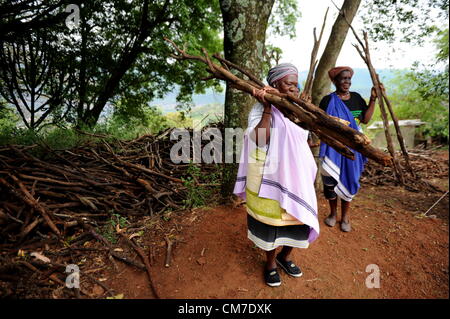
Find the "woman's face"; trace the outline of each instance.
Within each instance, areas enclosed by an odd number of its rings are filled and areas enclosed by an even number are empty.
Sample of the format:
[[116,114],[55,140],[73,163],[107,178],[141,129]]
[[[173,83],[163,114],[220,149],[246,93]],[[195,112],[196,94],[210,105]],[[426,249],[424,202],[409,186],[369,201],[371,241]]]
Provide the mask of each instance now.
[[349,91],[351,84],[351,73],[348,71],[341,71],[336,77],[334,83],[338,92],[340,92],[345,93]]
[[299,93],[298,84],[298,77],[295,75],[288,75],[283,78],[275,83],[275,87],[281,92],[279,93],[290,93],[297,94]]

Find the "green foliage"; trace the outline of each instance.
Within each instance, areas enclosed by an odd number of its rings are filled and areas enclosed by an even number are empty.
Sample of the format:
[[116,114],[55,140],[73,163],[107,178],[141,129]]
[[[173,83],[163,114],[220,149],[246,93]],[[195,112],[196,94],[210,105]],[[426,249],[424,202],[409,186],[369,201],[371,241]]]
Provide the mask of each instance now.
[[[416,75],[413,71],[405,74],[399,75],[386,84],[386,88],[393,87],[397,88],[392,92],[388,92],[389,98],[394,108],[394,111],[398,119],[420,119],[427,123],[422,129],[424,134],[435,138],[448,140],[448,123],[449,117],[448,100],[448,96],[426,94],[425,96],[422,92],[423,89],[420,84],[416,79]],[[379,108],[377,107],[372,120],[381,120],[381,116]]]
[[298,6],[297,0],[277,0],[274,5],[271,16],[269,20],[269,26],[268,30],[271,34],[279,36],[289,36],[292,40],[296,35],[296,25],[297,21],[301,16]]
[[113,244],[117,243],[118,238],[117,236],[116,229],[117,225],[121,228],[125,228],[129,223],[126,217],[121,216],[121,215],[116,213],[112,213],[110,220],[103,226],[101,228],[100,233],[102,236]]
[[440,30],[437,35],[437,37],[434,42],[437,47],[438,51],[437,56],[437,61],[440,62],[447,62],[448,65],[449,51],[449,28],[446,29]]
[[146,109],[138,109],[130,110],[130,108],[120,107],[115,109],[113,115],[103,124],[99,124],[95,130],[98,133],[102,133],[107,134],[119,139],[132,139],[144,134],[154,134],[161,131],[166,128],[169,127],[166,119],[159,109],[147,107]]
[[[276,0],[269,21],[267,33],[273,36],[287,36],[291,39],[296,38],[296,25],[297,21],[301,16],[298,6],[297,0]],[[282,51],[281,49],[270,44],[266,44],[265,51],[265,59],[263,67],[262,74],[266,75],[269,69],[277,64],[282,55]]]
[[1,108],[0,106],[0,145],[3,144],[7,144],[11,142],[12,138],[12,137],[16,131],[16,127],[19,120],[19,117],[10,109],[5,107]]
[[361,12],[361,16],[366,30],[374,41],[385,41],[392,42],[396,40],[415,43],[420,45],[423,41],[423,39],[437,31],[435,25],[447,24],[448,14],[448,0],[374,0],[364,2]]
[[189,167],[187,172],[188,176],[182,178],[183,184],[188,190],[188,194],[187,198],[184,202],[185,207],[188,208],[204,206],[209,198],[208,198],[210,194],[203,189],[197,185],[198,181],[201,176],[201,168],[194,164],[192,162]]
[[220,181],[220,171],[218,168],[208,174],[204,174],[201,170],[200,166],[190,162],[187,172],[187,176],[181,178],[183,182],[183,185],[187,188],[188,192],[187,198],[184,202],[184,206],[187,208],[199,207],[204,206],[208,203],[210,205],[214,197],[215,192],[217,192],[217,189],[206,186],[202,186],[198,185],[200,182],[205,183],[215,184],[219,185]]
[[51,149],[56,150],[61,150],[70,149],[75,147],[81,144],[87,137],[81,137],[73,130],[61,127],[54,127],[49,129],[47,132],[43,132],[41,135],[45,141],[45,142]]
[[184,112],[172,112],[165,114],[166,119],[168,126],[168,127],[183,128],[192,128],[193,124],[192,118],[188,117],[186,117]]

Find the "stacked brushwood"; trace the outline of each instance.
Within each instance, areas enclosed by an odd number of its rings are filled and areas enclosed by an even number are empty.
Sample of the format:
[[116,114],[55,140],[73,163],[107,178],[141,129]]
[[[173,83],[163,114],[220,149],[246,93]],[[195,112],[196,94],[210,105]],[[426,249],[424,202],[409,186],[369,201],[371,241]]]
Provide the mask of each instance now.
[[[69,230],[79,227],[84,223],[97,226],[111,218],[112,214],[119,214],[126,217],[139,216],[150,216],[161,213],[166,210],[183,210],[185,206],[188,190],[182,179],[189,176],[188,169],[191,164],[174,164],[170,158],[170,150],[175,141],[170,141],[170,129],[158,135],[146,135],[130,141],[100,139],[70,150],[56,151],[47,148],[45,156],[36,156],[37,145],[29,146],[8,145],[0,147],[0,244],[3,248],[17,246],[26,240],[45,238],[49,235],[63,238]],[[202,175],[207,176],[209,171],[217,170],[217,163],[201,166]],[[201,180],[196,180],[197,185],[204,185]]]
[[[433,180],[444,179],[448,178],[449,165],[448,160],[439,156],[439,151],[433,150],[426,150],[418,148],[416,149],[409,150],[409,161],[415,172],[414,176],[410,175],[405,175],[405,188],[408,190],[418,192],[445,192],[439,186],[433,183]],[[393,173],[393,167],[384,167],[372,161],[369,161],[361,178],[362,183],[375,186],[391,186],[398,185],[398,181]],[[404,167],[406,166],[404,158],[399,164]]]

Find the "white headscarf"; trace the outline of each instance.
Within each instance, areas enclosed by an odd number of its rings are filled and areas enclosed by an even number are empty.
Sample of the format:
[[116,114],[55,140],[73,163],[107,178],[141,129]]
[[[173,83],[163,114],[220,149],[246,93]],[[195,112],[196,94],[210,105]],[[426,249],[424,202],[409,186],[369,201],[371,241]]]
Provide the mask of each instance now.
[[282,63],[270,69],[268,73],[267,80],[268,83],[271,87],[277,81],[282,79],[283,78],[288,75],[294,75],[298,76],[298,71],[296,67],[293,64],[289,63]]

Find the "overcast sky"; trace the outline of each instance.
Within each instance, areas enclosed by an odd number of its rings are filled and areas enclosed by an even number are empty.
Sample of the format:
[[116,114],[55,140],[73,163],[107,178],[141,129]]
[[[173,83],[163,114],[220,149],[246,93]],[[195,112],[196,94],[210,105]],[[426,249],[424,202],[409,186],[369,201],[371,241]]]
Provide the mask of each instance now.
[[[337,10],[333,5],[330,0],[298,0],[299,8],[301,16],[296,25],[297,37],[292,40],[287,37],[277,37],[269,36],[268,41],[269,43],[279,47],[284,51],[280,63],[284,62],[288,62],[292,63],[298,67],[299,71],[304,71],[309,69],[310,57],[313,45],[313,28],[316,27],[317,36],[319,36],[320,30],[327,7],[330,7],[326,26],[317,58],[320,58],[331,31],[332,26],[338,14]],[[435,48],[431,42],[425,42],[423,47],[412,46],[401,42],[391,44],[369,42],[371,52],[372,62],[376,69],[397,69],[410,68],[415,61],[428,62],[432,62],[435,54]],[[365,68],[366,66],[356,50],[352,44],[357,42],[350,29],[336,65],[348,65],[355,68]],[[363,23],[357,14],[352,24],[356,31],[362,36]],[[334,0],[338,6],[342,6],[343,0]]]

